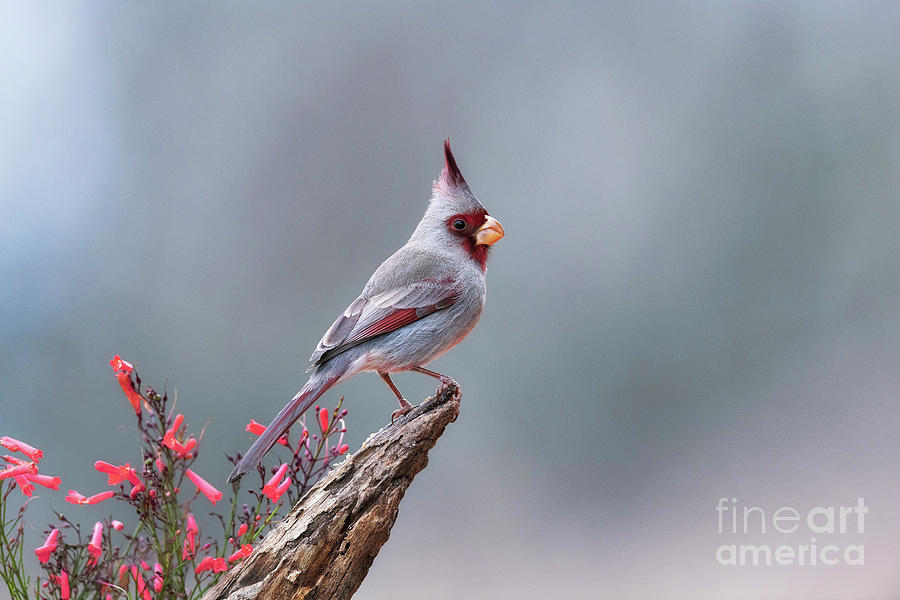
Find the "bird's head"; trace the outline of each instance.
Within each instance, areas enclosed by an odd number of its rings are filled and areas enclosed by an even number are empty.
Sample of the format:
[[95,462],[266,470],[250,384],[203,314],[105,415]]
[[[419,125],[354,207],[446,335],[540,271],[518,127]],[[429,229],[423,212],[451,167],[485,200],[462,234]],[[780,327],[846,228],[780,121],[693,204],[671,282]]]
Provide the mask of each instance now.
[[492,217],[472,192],[464,178],[451,151],[449,140],[444,140],[445,165],[441,172],[439,179],[434,182],[432,198],[424,216],[413,235],[413,239],[418,239],[449,249],[459,249],[485,269],[488,248],[504,236],[504,231],[499,221]]

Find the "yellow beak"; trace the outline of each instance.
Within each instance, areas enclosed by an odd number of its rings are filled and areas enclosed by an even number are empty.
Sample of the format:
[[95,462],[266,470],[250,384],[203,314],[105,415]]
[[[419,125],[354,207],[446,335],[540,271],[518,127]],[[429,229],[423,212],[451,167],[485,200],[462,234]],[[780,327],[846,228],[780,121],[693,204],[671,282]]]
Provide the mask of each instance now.
[[504,235],[504,231],[499,221],[490,216],[486,216],[484,224],[475,233],[476,245],[485,245],[489,246],[501,239]]

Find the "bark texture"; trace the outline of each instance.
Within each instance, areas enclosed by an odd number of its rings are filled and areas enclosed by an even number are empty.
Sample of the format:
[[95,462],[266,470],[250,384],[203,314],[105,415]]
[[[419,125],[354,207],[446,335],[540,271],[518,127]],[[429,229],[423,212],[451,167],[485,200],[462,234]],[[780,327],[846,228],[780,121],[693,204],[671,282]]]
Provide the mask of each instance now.
[[428,463],[427,455],[448,424],[457,418],[459,410],[459,388],[450,384],[404,416],[369,437],[355,454],[349,456],[305,494],[280,524],[275,527],[254,550],[251,556],[224,576],[222,580],[204,596],[204,600],[293,599],[349,599],[360,586],[380,548],[387,540],[398,513],[399,504],[413,479]]

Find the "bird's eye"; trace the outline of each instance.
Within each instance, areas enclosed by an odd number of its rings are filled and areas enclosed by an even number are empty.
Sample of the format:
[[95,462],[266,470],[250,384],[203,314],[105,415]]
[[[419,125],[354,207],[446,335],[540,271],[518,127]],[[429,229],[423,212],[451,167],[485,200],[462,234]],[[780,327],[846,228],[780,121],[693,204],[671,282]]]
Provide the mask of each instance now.
[[452,225],[455,230],[460,231],[461,231],[465,229],[467,224],[466,223],[463,219],[457,219],[453,221]]

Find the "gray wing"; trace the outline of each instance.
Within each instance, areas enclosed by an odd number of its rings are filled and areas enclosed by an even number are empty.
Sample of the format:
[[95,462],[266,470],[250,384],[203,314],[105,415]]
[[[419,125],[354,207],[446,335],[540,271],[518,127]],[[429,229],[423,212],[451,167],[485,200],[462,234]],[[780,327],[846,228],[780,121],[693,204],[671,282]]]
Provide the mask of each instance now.
[[334,356],[377,336],[393,331],[440,310],[453,305],[459,299],[460,289],[451,277],[424,279],[368,297],[359,296],[331,326],[320,341],[309,359],[314,366],[324,363]]

